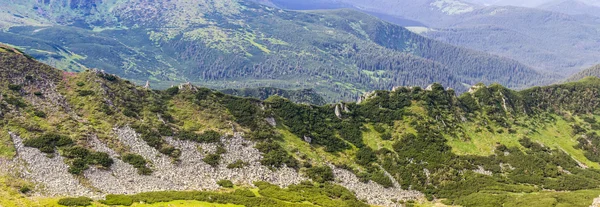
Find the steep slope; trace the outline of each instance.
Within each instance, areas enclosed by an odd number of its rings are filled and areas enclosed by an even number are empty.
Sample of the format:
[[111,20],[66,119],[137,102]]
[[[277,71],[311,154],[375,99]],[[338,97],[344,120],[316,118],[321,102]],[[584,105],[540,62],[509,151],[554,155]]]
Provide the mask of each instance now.
[[[92,202],[96,205],[170,205],[159,202],[190,201],[251,206],[367,206],[361,201],[380,206],[402,206],[407,203],[462,205],[467,206],[546,206],[550,205],[589,206],[600,193],[600,157],[598,153],[599,133],[600,78],[589,78],[578,82],[514,91],[499,85],[478,85],[459,97],[439,84],[433,84],[425,89],[418,87],[398,87],[391,91],[376,91],[364,95],[358,103],[340,103],[321,106],[297,104],[276,95],[263,101],[235,97],[187,84],[161,91],[140,87],[113,75],[98,71],[75,73],[62,72],[35,61],[16,50],[3,46],[0,52],[0,117],[1,156],[0,161],[0,202],[3,206],[82,205]],[[56,198],[64,196],[86,196],[98,199],[94,201],[83,198]]]
[[596,77],[600,77],[600,65],[596,65],[596,66],[591,67],[575,74],[567,79],[566,81],[577,81],[589,76]]
[[[517,62],[437,42],[412,33],[401,27],[386,23],[373,17],[349,10],[341,10],[330,12],[299,12],[279,10],[244,1],[201,1],[198,6],[187,1],[161,1],[151,2],[131,0],[126,1],[106,1],[96,4],[55,9],[62,2],[40,5],[34,1],[18,1],[11,12],[22,16],[26,19],[46,19],[52,26],[14,26],[0,33],[0,41],[20,47],[36,58],[59,68],[69,71],[81,71],[85,68],[97,68],[140,83],[150,80],[152,86],[164,87],[184,82],[190,82],[215,88],[240,88],[272,86],[288,89],[315,88],[327,101],[338,100],[354,100],[358,94],[375,89],[389,89],[397,85],[424,85],[436,81],[460,91],[466,91],[466,86],[481,82],[489,83],[498,82],[514,88],[550,83],[557,78],[541,74]],[[42,15],[64,10],[74,12],[63,14],[64,18]]]

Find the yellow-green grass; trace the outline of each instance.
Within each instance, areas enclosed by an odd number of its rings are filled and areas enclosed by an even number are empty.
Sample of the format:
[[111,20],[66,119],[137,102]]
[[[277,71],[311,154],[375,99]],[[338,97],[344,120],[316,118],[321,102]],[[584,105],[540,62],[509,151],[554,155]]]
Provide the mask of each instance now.
[[[522,148],[518,141],[525,136],[535,141],[553,149],[560,149],[571,155],[574,159],[592,168],[600,169],[600,165],[586,158],[583,151],[576,148],[577,142],[576,137],[571,135],[572,129],[567,121],[561,117],[555,116],[556,121],[551,123],[547,123],[543,126],[537,129],[537,132],[530,132],[530,129],[522,128],[515,128],[516,133],[512,134],[504,130],[504,133],[490,132],[484,127],[480,127],[480,133],[476,130],[478,127],[476,122],[471,122],[463,124],[465,135],[463,138],[452,138],[448,137],[448,143],[452,148],[454,153],[461,155],[473,155],[488,156],[493,154],[494,150],[498,143],[511,147],[517,147]],[[497,127],[492,127],[494,131],[498,129]]]
[[227,120],[231,120],[234,119],[229,116],[225,109],[212,106],[201,107],[179,97],[177,97],[169,102],[169,111],[172,116],[177,120],[187,120],[182,123],[184,129],[194,131],[203,131],[211,129],[231,133],[231,126],[227,125]]
[[133,207],[243,207],[243,205],[227,204],[221,204],[204,202],[196,201],[173,201],[169,202],[163,202],[150,204],[146,204],[136,203],[130,206]]
[[479,192],[468,196],[464,198],[466,202],[473,203],[488,203],[485,201],[495,200],[499,200],[502,202],[502,206],[507,207],[519,207],[523,206],[532,207],[545,207],[549,206],[558,207],[587,207],[591,205],[594,199],[600,195],[600,189],[595,189],[593,190],[585,190],[566,192],[545,191],[533,193],[513,193],[491,192]]
[[352,149],[346,150],[342,152],[333,154],[326,152],[320,147],[312,147],[311,145],[287,130],[285,129],[279,129],[278,132],[282,135],[285,142],[282,146],[289,152],[297,158],[299,158],[295,152],[298,152],[305,155],[309,159],[316,163],[325,163],[329,162],[337,164],[345,164],[349,166],[356,166],[354,160],[354,156],[356,152],[356,149]]
[[368,124],[364,126],[367,130],[363,132],[363,139],[364,143],[372,149],[377,150],[383,148],[394,151],[393,150],[393,141],[381,139],[381,135],[379,132],[375,131],[374,126],[370,124]]
[[15,150],[12,140],[9,135],[8,132],[9,131],[1,130],[0,128],[0,158],[4,158],[11,159],[15,154],[16,153]]

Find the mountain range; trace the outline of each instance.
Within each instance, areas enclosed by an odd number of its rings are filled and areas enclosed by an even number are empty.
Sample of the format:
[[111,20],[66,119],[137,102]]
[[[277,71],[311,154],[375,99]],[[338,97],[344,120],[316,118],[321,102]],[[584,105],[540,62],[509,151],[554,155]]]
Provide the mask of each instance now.
[[[42,1],[23,1],[1,0],[0,5],[3,9],[0,18],[4,29],[0,34],[0,42],[19,48],[36,59],[67,71],[83,71],[89,68],[97,68],[111,74],[116,74],[140,84],[150,81],[153,87],[164,88],[186,82],[217,88],[277,87],[287,89],[300,89],[313,88],[328,101],[343,100],[355,100],[359,94],[376,89],[388,89],[403,85],[418,85],[424,87],[433,82],[439,82],[460,92],[466,91],[470,85],[478,83],[500,83],[512,88],[521,88],[555,82],[561,77],[555,74],[540,72],[531,67],[510,59],[450,45],[415,34],[402,27],[382,21],[372,16],[348,9],[328,11],[288,11],[261,5],[253,2],[232,0],[220,1],[205,0],[192,3],[184,0],[164,1],[76,1],[62,0]],[[276,3],[260,1],[268,5]]]
[[[423,24],[403,24],[410,29],[427,37],[448,43],[513,59],[540,71],[548,71],[566,77],[599,62],[600,23],[598,2],[592,1],[563,0],[555,1],[476,1],[442,0],[395,1],[383,0],[368,1],[360,0],[317,0],[321,5],[327,2],[342,3],[347,7],[388,17],[387,21],[394,22],[393,17],[403,19],[399,24],[406,19]],[[294,7],[293,1],[276,1],[278,6],[289,9],[302,9],[302,7]]]
[[497,84],[491,85],[477,84],[461,96],[437,83],[427,87],[398,87],[391,91],[374,91],[361,97],[359,102],[346,102],[319,106],[294,103],[277,95],[264,100],[237,97],[185,83],[163,90],[153,90],[98,70],[75,73],[54,69],[11,47],[0,46],[0,205],[5,206],[249,206],[336,207],[401,206],[566,206],[585,207],[597,202],[600,183],[599,124],[597,116],[600,102],[600,79],[590,77],[576,82],[514,91]]

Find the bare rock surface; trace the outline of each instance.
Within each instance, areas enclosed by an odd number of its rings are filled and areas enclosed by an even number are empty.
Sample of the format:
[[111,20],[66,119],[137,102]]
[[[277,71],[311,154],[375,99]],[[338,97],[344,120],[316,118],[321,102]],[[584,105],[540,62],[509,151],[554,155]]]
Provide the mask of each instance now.
[[[165,141],[183,152],[179,161],[175,161],[146,144],[134,130],[128,127],[114,129],[114,133],[121,143],[130,148],[131,153],[139,154],[150,162],[153,173],[147,176],[139,175],[136,169],[121,160],[118,154],[104,143],[94,136],[89,139],[89,144],[94,150],[107,153],[115,161],[110,169],[100,169],[92,167],[84,172],[85,177],[94,189],[101,191],[96,193],[82,185],[74,176],[68,173],[68,167],[61,156],[50,158],[35,148],[24,147],[20,138],[11,133],[17,152],[16,160],[0,160],[0,166],[25,166],[21,173],[23,177],[40,184],[44,190],[46,196],[82,196],[97,197],[109,194],[134,194],[143,192],[175,190],[215,190],[219,188],[217,181],[224,179],[230,180],[238,185],[251,186],[253,181],[266,181],[283,187],[299,183],[307,178],[299,174],[296,170],[286,167],[273,171],[260,164],[261,154],[258,150],[254,148],[255,143],[244,139],[242,133],[236,133],[232,136],[225,136],[221,138],[221,143],[227,152],[223,155],[220,163],[217,167],[213,167],[202,161],[205,156],[216,151],[218,144],[208,144],[174,139],[166,136]],[[394,179],[394,187],[386,188],[374,182],[363,183],[350,171],[333,167],[337,183],[356,193],[359,199],[365,199],[369,204],[384,206],[401,206],[391,200],[408,200],[419,199],[424,196],[419,192],[402,190]],[[227,165],[240,160],[249,164],[245,167],[229,169]]]
[[[207,154],[215,152],[217,144],[201,144],[189,141],[176,140],[167,136],[166,141],[182,151],[180,161],[175,162],[155,149],[147,145],[133,129],[126,127],[114,130],[120,141],[131,148],[131,152],[140,155],[150,162],[154,171],[152,175],[146,176],[138,175],[136,169],[119,159],[117,154],[96,138],[92,138],[91,144],[95,150],[108,153],[115,161],[110,171],[93,168],[85,172],[85,176],[89,179],[92,184],[106,193],[118,194],[168,190],[214,190],[220,187],[215,183],[222,179],[227,179],[239,185],[252,185],[253,181],[262,180],[282,186],[298,183],[304,179],[295,170],[288,168],[272,171],[266,167],[261,165],[259,161],[261,157],[260,153],[254,148],[254,144],[242,138],[241,134],[237,134],[230,138],[222,138],[223,145],[227,151],[222,157],[221,164],[217,167],[213,167],[201,161]],[[227,169],[227,165],[238,160],[250,163],[247,167],[236,169]]]
[[43,189],[42,194],[49,196],[83,196],[94,197],[98,195],[84,186],[72,175],[68,171],[68,165],[64,163],[62,156],[55,156],[52,158],[47,157],[46,155],[37,149],[24,146],[21,138],[13,133],[9,133],[15,145],[17,155],[13,161],[15,163],[24,163],[20,165],[23,168],[21,172],[23,177],[36,183],[37,184],[36,189]]

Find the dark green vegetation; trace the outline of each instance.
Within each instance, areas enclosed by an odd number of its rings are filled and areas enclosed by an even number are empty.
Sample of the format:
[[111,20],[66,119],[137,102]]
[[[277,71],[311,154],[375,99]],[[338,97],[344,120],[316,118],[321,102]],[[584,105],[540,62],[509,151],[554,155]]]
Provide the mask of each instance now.
[[[297,205],[305,201],[324,206],[364,206],[348,191],[331,183],[336,179],[332,169],[326,163],[351,171],[363,182],[372,181],[391,188],[396,181],[404,188],[422,191],[428,199],[444,199],[444,203],[472,206],[482,203],[509,203],[515,201],[514,194],[549,196],[558,201],[565,195],[546,192],[550,190],[572,193],[578,200],[564,202],[578,206],[591,203],[590,190],[600,187],[600,158],[597,151],[600,145],[598,117],[600,100],[600,78],[587,78],[578,82],[514,91],[497,84],[488,86],[481,84],[474,86],[472,91],[459,96],[437,83],[427,89],[402,87],[392,91],[376,91],[366,96],[362,102],[320,106],[300,104],[275,96],[263,101],[232,96],[191,85],[184,85],[163,91],[145,89],[107,73],[88,71],[77,74],[61,72],[34,61],[8,48],[0,52],[1,129],[4,149],[11,153],[12,146],[8,131],[18,134],[31,146],[50,146],[44,151],[66,157],[80,170],[86,170],[82,163],[100,165],[109,162],[104,155],[92,156],[87,137],[94,135],[120,155],[122,160],[141,170],[141,175],[150,173],[148,160],[131,152],[110,132],[116,127],[131,126],[137,130],[147,144],[159,150],[177,162],[177,149],[168,150],[164,136],[215,144],[220,147],[212,154],[207,155],[204,161],[214,166],[219,165],[225,149],[217,138],[244,131],[245,138],[256,142],[255,148],[262,153],[262,164],[274,170],[285,166],[293,168],[320,184],[304,183],[284,189],[262,182],[255,183],[263,197],[249,197],[247,193],[183,192],[160,192],[108,198],[106,203],[156,202],[178,200],[196,200],[217,203],[231,203],[253,206],[259,203],[272,206]],[[36,110],[46,113],[45,118],[34,115]],[[85,90],[94,92],[82,97],[79,92]],[[276,121],[276,127],[267,122],[268,117]],[[245,167],[243,161],[230,167]],[[64,97],[64,102],[57,99],[59,93]],[[14,155],[8,153],[1,156],[10,157]],[[335,115],[336,105],[340,113]],[[78,114],[75,119],[69,113]]]
[[[0,33],[0,41],[19,47],[37,59],[67,71],[84,71],[83,67],[98,68],[139,83],[150,80],[151,84],[160,88],[189,81],[214,88],[242,88],[266,86],[290,89],[313,88],[322,95],[326,101],[353,100],[362,92],[378,89],[388,89],[400,85],[418,85],[423,87],[436,81],[460,91],[468,89],[462,83],[473,84],[483,80],[487,83],[497,82],[515,88],[551,83],[556,76],[541,74],[529,67],[512,60],[449,45],[422,37],[403,28],[355,11],[347,10],[320,12],[305,12],[285,11],[267,7],[245,0],[224,0],[215,5],[213,1],[205,0],[193,2],[182,0],[148,2],[136,0],[91,2],[82,2],[82,6],[71,7],[62,0],[39,3],[33,0],[11,2],[11,13],[25,17],[7,24],[10,28]],[[52,26],[37,26],[36,22],[47,23]],[[40,11],[52,13],[48,15],[40,15]],[[83,95],[89,95],[87,91],[81,91]]]
[[59,204],[65,206],[90,206],[93,200],[89,198],[85,197],[78,197],[76,198],[64,198],[59,200],[58,203]]
[[234,184],[229,180],[220,180],[216,183],[220,186],[226,188],[233,188],[234,186]]
[[317,184],[306,182],[296,185],[292,185],[287,188],[283,189],[271,184],[264,182],[256,182],[255,184],[259,189],[259,198],[252,191],[245,189],[238,189],[234,191],[221,193],[211,192],[156,192],[142,193],[134,195],[108,195],[105,201],[100,202],[109,205],[121,205],[128,206],[134,203],[141,202],[150,204],[160,202],[166,202],[176,200],[193,200],[204,201],[212,203],[245,205],[247,207],[261,206],[268,207],[308,207],[312,206],[333,207],[369,207],[357,199],[354,194],[341,186],[329,184]]
[[123,158],[122,156],[122,160],[127,163],[130,164],[137,169],[139,174],[144,175],[148,175],[152,173],[152,171],[151,169],[147,167],[147,162],[142,156],[135,154],[126,154]]
[[262,88],[256,88],[234,89],[229,89],[221,90],[223,93],[235,96],[254,98],[264,100],[270,97],[275,95],[283,97],[292,101],[296,103],[302,103],[316,105],[323,105],[327,102],[316,91],[312,89],[296,90],[285,90],[277,88],[267,87]]

